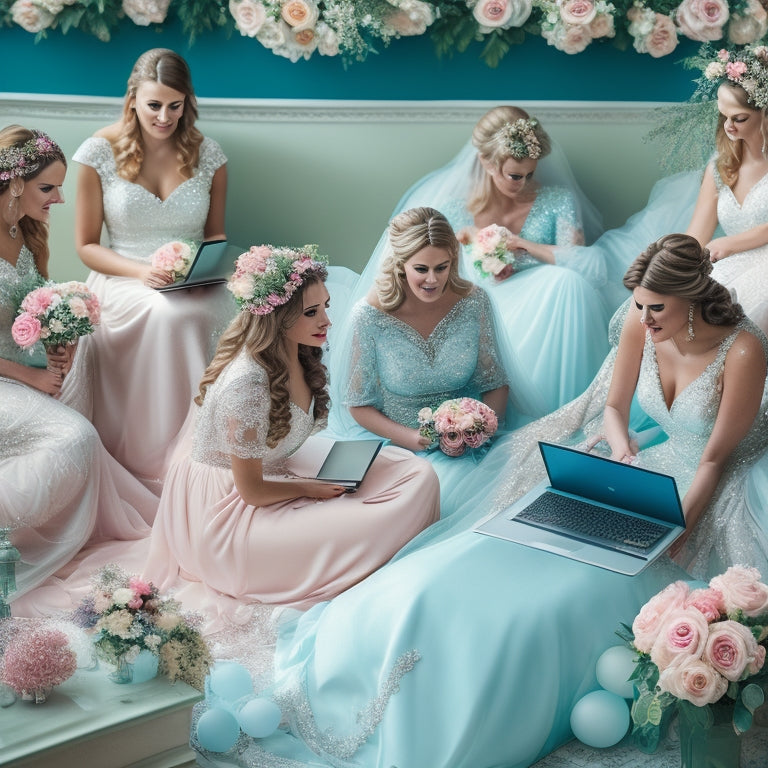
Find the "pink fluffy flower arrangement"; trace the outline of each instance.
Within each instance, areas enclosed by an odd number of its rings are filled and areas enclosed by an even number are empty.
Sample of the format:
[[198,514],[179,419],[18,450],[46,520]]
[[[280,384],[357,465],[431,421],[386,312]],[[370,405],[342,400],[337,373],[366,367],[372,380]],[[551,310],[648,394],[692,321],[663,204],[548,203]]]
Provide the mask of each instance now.
[[25,698],[32,699],[39,703],[45,701],[46,694],[53,687],[62,683],[73,675],[77,667],[76,655],[70,647],[67,636],[60,630],[43,627],[38,627],[34,629],[21,631],[10,641],[0,662],[0,679]]
[[494,411],[482,402],[468,397],[446,400],[435,411],[428,407],[419,410],[418,417],[420,434],[437,443],[440,449],[449,456],[460,456],[468,449],[475,449],[487,443],[498,427],[498,420]]
[[515,253],[511,243],[512,233],[505,227],[493,224],[477,230],[470,246],[470,254],[473,263],[480,276],[487,278],[492,276],[497,278],[503,271],[507,276],[515,271]]
[[171,241],[161,246],[152,254],[151,261],[153,267],[170,272],[175,282],[186,275],[190,268],[193,255],[197,249],[196,244],[185,241]]
[[633,679],[636,691],[632,712],[634,739],[642,749],[653,752],[674,712],[686,718],[692,726],[707,729],[716,721],[731,720],[736,733],[743,733],[751,727],[753,711],[764,702],[764,689],[768,679],[768,668],[765,663],[768,641],[768,588],[755,568],[734,565],[723,574],[713,578],[705,588],[691,588],[686,582],[678,581],[668,586],[645,604],[624,636],[638,656]]

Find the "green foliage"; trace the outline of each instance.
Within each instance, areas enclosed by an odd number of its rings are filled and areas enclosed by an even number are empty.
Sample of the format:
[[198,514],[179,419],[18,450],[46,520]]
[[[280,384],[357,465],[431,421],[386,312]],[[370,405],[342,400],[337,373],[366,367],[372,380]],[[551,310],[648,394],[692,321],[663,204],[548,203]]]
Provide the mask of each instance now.
[[208,32],[220,27],[229,27],[230,31],[234,28],[234,22],[228,11],[228,3],[223,0],[176,0],[169,10],[174,10],[182,25],[183,31],[189,36],[190,44],[194,43],[197,37],[204,32]]

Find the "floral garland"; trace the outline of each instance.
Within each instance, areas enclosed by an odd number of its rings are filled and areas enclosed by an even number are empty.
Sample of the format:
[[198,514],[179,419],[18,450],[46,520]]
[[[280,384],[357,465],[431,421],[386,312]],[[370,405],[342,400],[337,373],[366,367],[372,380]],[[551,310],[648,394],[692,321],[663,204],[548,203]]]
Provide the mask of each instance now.
[[674,52],[680,38],[729,46],[756,43],[768,34],[768,0],[549,0],[297,0],[0,0],[0,23],[18,26],[41,37],[54,28],[64,33],[75,27],[104,41],[126,17],[139,26],[160,25],[177,18],[190,39],[218,27],[252,38],[276,54],[295,62],[316,55],[342,57],[345,62],[362,61],[380,45],[388,45],[393,39],[430,33],[439,56],[465,51],[475,41],[484,43],[480,58],[495,68],[512,45],[522,43],[527,35],[543,37],[549,45],[571,55],[585,50],[593,40],[610,39],[622,49],[630,44],[636,52],[658,58]]

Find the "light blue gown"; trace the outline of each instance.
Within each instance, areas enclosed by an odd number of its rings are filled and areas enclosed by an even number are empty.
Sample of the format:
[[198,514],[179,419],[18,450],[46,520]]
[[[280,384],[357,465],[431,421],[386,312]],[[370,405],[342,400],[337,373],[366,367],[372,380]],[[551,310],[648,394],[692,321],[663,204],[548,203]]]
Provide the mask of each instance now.
[[[475,533],[470,527],[490,509],[501,509],[537,483],[544,473],[536,448],[537,439],[577,442],[599,430],[615,355],[611,353],[586,393],[562,409],[505,437],[483,464],[488,477],[497,477],[484,493],[475,494],[436,535],[418,537],[403,555],[333,601],[284,624],[277,653],[277,683],[271,693],[291,725],[262,742],[244,742],[222,764],[292,767],[298,765],[417,768],[524,768],[571,737],[569,718],[573,705],[596,685],[595,661],[606,648],[617,643],[615,631],[622,622],[630,624],[643,604],[664,585],[689,575],[665,556],[634,578]],[[683,557],[697,579],[711,577],[729,563],[740,562],[768,571],[768,515],[759,500],[768,488],[765,423],[768,400],[765,393],[758,418],[738,448]],[[669,439],[640,453],[644,465],[674,472],[684,493],[716,419],[719,400],[717,385],[728,349],[739,330],[756,333],[767,349],[768,342],[747,320],[723,342],[716,360],[667,408],[663,397],[652,341],[646,343],[638,384],[640,403],[665,429]]]

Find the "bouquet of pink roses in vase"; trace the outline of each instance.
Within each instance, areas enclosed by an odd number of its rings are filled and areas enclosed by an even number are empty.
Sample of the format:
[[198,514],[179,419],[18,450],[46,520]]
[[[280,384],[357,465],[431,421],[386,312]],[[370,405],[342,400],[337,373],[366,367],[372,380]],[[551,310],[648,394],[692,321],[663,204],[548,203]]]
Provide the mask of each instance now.
[[92,333],[99,322],[101,311],[98,299],[84,283],[73,281],[62,283],[48,283],[31,291],[24,297],[11,329],[13,340],[24,349],[30,349],[40,340],[48,349],[73,344],[80,337]]
[[477,449],[487,443],[498,427],[498,420],[494,411],[482,402],[468,397],[447,400],[433,410],[427,406],[418,412],[419,433],[438,445],[441,451],[450,456],[460,456],[468,449]]
[[484,278],[492,277],[502,279],[511,275],[516,271],[516,257],[514,249],[510,249],[510,240],[513,234],[505,227],[493,224],[476,231],[470,247],[470,253],[472,261],[479,274]]
[[191,241],[179,240],[169,242],[161,246],[152,254],[151,261],[153,267],[170,272],[175,282],[186,276],[191,266],[193,257],[197,250],[197,244]]
[[[717,724],[726,723],[731,735],[739,735],[751,728],[753,712],[763,704],[768,683],[768,668],[765,664],[768,641],[768,588],[755,568],[732,566],[723,574],[713,578],[705,588],[693,588],[683,580],[675,582],[650,599],[643,607],[630,628],[625,625],[621,635],[638,654],[632,678],[636,691],[632,712],[634,742],[645,752],[654,752],[673,715],[680,716],[681,746],[706,743],[707,732]],[[706,756],[685,759],[684,765],[706,765]],[[684,734],[694,734],[686,742]]]

